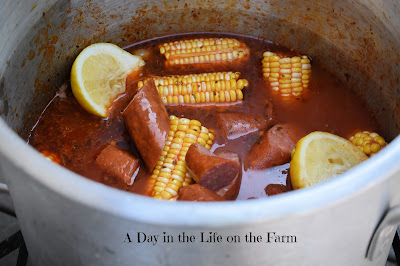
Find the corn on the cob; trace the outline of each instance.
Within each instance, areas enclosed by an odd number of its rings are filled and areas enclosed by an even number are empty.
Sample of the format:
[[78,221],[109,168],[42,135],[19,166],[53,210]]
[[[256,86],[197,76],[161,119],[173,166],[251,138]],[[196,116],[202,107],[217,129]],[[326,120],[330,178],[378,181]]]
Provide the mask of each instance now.
[[[179,75],[164,77],[153,77],[154,81],[164,104],[197,104],[202,103],[235,102],[243,99],[242,89],[250,84],[246,79],[239,79],[240,73],[238,72],[218,72],[216,73],[205,73],[199,74]],[[146,81],[138,81],[138,88],[140,89]]]
[[280,91],[282,96],[300,96],[305,88],[309,87],[309,82],[311,74],[311,68],[310,61],[307,56],[303,56],[299,57],[297,56],[290,58],[286,57],[282,58],[274,53],[268,51],[263,54],[262,66],[263,76],[268,79],[269,83],[273,90]]
[[50,160],[58,164],[62,163],[61,162],[61,160],[57,155],[46,150],[42,150],[44,151],[41,151],[41,154],[46,157],[46,159]]
[[371,156],[375,154],[381,150],[381,149],[387,145],[387,144],[383,137],[382,137],[376,133],[367,131],[362,131],[364,132],[358,132],[353,136],[349,139],[349,140],[368,156]]
[[190,64],[205,63],[222,62],[234,60],[242,58],[248,53],[248,49],[246,45],[235,39],[229,38],[201,38],[199,39],[183,40],[161,44],[160,47],[160,53],[164,55],[168,64],[174,65],[181,64]]
[[152,186],[152,194],[154,198],[161,199],[170,199],[175,198],[178,194],[178,190],[183,186],[189,185],[192,181],[192,179],[186,169],[185,158],[187,151],[192,143],[198,143],[210,150],[214,137],[214,135],[197,120],[191,120],[184,118],[178,118],[174,116],[171,116],[171,125],[168,137],[162,153],[150,178],[150,186]]

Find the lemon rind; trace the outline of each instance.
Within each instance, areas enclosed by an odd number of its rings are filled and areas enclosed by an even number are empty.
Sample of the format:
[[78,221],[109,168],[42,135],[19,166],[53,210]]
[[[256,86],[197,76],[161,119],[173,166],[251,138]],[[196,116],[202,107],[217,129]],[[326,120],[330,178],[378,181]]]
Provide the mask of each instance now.
[[109,43],[98,43],[89,46],[82,50],[74,62],[71,71],[71,85],[74,96],[83,108],[90,113],[104,118],[108,116],[108,111],[106,107],[97,104],[93,101],[85,88],[83,78],[81,74],[83,65],[86,59],[92,56],[104,53],[110,55],[114,58],[120,63],[121,67],[121,71],[126,76],[132,71],[136,68],[143,66],[144,62],[140,56],[130,54],[130,53],[123,50],[116,45]]
[[290,168],[290,172],[292,184],[295,189],[301,188],[305,188],[311,186],[309,181],[307,183],[307,175],[305,167],[301,167],[306,164],[306,152],[310,142],[314,140],[319,137],[328,138],[338,141],[343,145],[351,148],[355,155],[362,161],[366,160],[367,158],[359,149],[350,142],[343,138],[339,136],[330,133],[319,131],[315,131],[300,139],[296,145],[296,149],[291,162]]

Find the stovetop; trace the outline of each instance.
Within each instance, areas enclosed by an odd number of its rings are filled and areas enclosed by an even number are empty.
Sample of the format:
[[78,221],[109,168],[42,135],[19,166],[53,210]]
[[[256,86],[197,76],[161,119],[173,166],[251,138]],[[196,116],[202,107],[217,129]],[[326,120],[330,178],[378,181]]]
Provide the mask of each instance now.
[[[12,209],[12,203],[8,195],[0,194],[0,266],[25,266],[30,265],[29,260],[29,256],[20,230],[18,224],[17,219]],[[389,256],[385,266],[400,266],[400,247],[399,228],[395,235]],[[395,259],[397,254],[397,260]]]

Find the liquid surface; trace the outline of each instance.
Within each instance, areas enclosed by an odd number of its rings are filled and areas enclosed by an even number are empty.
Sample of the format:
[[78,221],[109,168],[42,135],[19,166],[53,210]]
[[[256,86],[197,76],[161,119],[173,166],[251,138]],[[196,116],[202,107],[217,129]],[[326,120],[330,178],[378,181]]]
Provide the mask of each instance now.
[[[249,87],[243,90],[244,100],[239,104],[214,107],[195,107],[171,106],[167,108],[169,114],[198,120],[209,129],[214,129],[216,138],[212,150],[232,151],[238,153],[243,162],[250,149],[259,137],[259,133],[229,140],[225,138],[216,116],[219,111],[229,111],[246,113],[254,115],[263,113],[267,103],[272,102],[277,123],[291,123],[300,125],[309,132],[319,130],[333,133],[346,138],[350,137],[356,130],[367,130],[379,133],[379,127],[374,117],[353,92],[349,88],[321,66],[311,62],[312,72],[310,86],[301,99],[287,100],[272,90],[262,76],[261,67],[262,54],[267,50],[290,56],[297,55],[294,51],[274,44],[268,41],[248,37],[225,34],[195,34],[182,36],[169,36],[138,43],[127,48],[131,53],[144,50],[150,54],[144,58],[146,63],[141,74],[127,77],[127,92],[115,100],[108,119],[103,119],[90,115],[77,103],[68,86],[57,94],[43,112],[28,139],[28,143],[40,151],[47,151],[59,157],[61,165],[75,172],[98,182],[127,191],[150,195],[146,189],[146,184],[149,174],[145,169],[143,162],[133,185],[129,186],[99,170],[95,164],[95,159],[107,143],[114,142],[116,146],[138,156],[139,155],[126,130],[120,114],[136,92],[138,81],[150,76],[159,76],[227,71],[240,72],[242,77],[249,81]],[[164,57],[159,53],[158,46],[164,42],[195,37],[232,37],[246,43],[250,50],[250,58],[246,60],[214,65],[210,64],[178,66],[165,66]],[[287,184],[287,176],[289,164],[263,170],[243,170],[242,184],[238,199],[258,198],[267,196],[264,189],[269,184]]]

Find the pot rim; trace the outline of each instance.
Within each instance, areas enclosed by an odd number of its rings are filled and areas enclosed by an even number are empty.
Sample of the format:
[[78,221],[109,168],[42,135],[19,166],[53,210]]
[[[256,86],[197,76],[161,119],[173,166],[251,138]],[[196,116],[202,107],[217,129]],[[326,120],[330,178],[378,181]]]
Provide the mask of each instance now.
[[79,202],[90,208],[121,217],[146,223],[179,226],[211,226],[216,227],[258,222],[286,215],[309,212],[326,206],[355,195],[362,190],[392,176],[400,167],[400,137],[396,137],[387,147],[362,164],[355,167],[338,177],[309,188],[293,191],[272,197],[253,200],[218,202],[172,202],[159,200],[110,187],[79,175],[46,159],[35,149],[29,145],[10,128],[3,119],[0,119],[0,153],[16,167],[21,169],[28,178],[32,178],[40,184],[72,201]]

